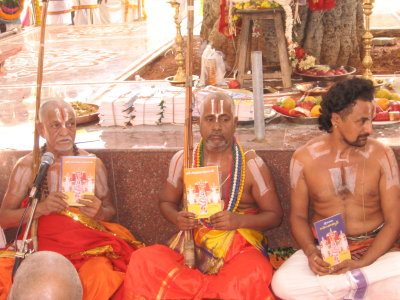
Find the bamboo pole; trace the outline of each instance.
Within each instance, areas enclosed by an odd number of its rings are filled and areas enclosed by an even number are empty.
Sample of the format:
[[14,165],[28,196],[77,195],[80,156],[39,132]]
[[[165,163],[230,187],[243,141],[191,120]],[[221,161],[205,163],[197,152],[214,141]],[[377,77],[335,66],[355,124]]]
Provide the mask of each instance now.
[[[33,182],[39,166],[40,155],[39,148],[39,134],[38,130],[39,118],[39,111],[41,99],[41,91],[43,75],[43,65],[44,51],[45,31],[47,12],[48,0],[44,0],[42,8],[42,22],[38,58],[37,79],[37,83],[35,113],[35,118],[34,143],[32,157],[33,155],[32,174],[31,182]],[[37,220],[33,219],[38,200],[35,194],[28,204],[30,208],[28,220],[24,232],[21,246],[17,246],[12,274],[13,278],[20,264],[27,254],[38,249],[37,236]],[[34,248],[29,250],[29,244],[31,240]],[[28,240],[28,232],[31,231],[31,238]],[[22,218],[24,218],[23,214]]]
[[[47,13],[48,3],[49,0],[43,0],[42,2],[41,25],[40,40],[38,56],[37,79],[36,93],[35,118],[34,142],[33,153],[33,176],[32,181],[34,180],[34,176],[38,169],[40,160],[39,141],[39,134],[38,130],[39,120],[39,111],[41,103],[41,93],[43,78],[43,66],[44,54],[45,34]],[[31,235],[33,242],[34,250],[36,251],[38,247],[37,242],[37,220],[34,220],[31,229]]]
[[[192,100],[193,96],[192,92],[193,78],[192,74],[193,64],[192,58],[193,50],[193,35],[194,13],[194,7],[193,0],[187,0],[187,11],[188,15],[187,24],[186,56],[185,62],[186,74],[186,78],[185,117],[184,140],[184,168],[191,168],[191,155],[193,151],[192,120]],[[189,267],[194,268],[195,266],[195,258],[193,234],[191,230],[186,232],[184,244],[184,264]],[[184,205],[187,210],[187,198],[185,194],[184,201]]]

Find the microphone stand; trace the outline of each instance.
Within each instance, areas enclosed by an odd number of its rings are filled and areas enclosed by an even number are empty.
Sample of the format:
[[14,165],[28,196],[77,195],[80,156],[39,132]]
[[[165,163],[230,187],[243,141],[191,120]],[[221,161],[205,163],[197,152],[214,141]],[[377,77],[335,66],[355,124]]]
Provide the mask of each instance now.
[[[28,200],[28,204],[23,214],[16,234],[15,243],[16,251],[14,264],[12,272],[12,278],[14,278],[15,274],[21,263],[24,258],[29,254],[33,253],[35,250],[33,249],[29,250],[29,243],[32,242],[32,239],[28,239],[28,235],[32,225],[33,219],[37,206],[40,193],[36,193],[33,197]],[[17,238],[27,211],[30,207],[31,208],[28,219],[25,229],[21,245],[21,249],[18,248]]]

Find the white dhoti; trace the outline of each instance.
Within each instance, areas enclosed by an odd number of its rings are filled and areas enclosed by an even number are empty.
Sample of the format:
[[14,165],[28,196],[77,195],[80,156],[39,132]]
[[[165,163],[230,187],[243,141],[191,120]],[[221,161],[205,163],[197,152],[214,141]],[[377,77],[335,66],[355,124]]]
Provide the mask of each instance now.
[[293,299],[300,300],[300,299],[311,300],[316,299],[320,300],[327,299],[379,299],[383,300],[400,299],[400,252],[391,252],[387,253],[370,265],[362,268],[353,270],[339,275],[330,275],[320,276],[313,273],[309,267],[307,258],[302,250],[299,250],[288,259],[278,270],[273,277],[271,285],[274,293],[282,299],[289,300]]
[[108,1],[103,0],[100,5],[100,11],[102,23],[105,24],[113,23],[114,24],[123,23],[127,23],[132,22],[140,18],[139,13],[138,5],[138,1],[134,0],[106,0]]
[[75,10],[74,19],[74,25],[83,25],[102,24],[100,14],[99,4],[98,4],[97,0],[74,0],[73,10],[74,9]]
[[71,14],[72,10],[72,0],[50,0],[48,4],[48,14],[46,20],[46,24],[68,24],[68,25],[72,24],[72,18]]

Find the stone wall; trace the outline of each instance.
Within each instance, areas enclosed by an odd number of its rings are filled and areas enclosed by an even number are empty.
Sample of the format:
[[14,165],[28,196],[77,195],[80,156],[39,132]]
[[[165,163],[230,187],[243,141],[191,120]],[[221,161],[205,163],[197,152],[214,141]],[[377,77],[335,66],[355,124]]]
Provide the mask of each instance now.
[[[160,213],[158,206],[158,195],[167,176],[169,162],[176,150],[98,150],[88,150],[102,159],[109,172],[108,178],[113,200],[117,209],[117,214],[114,221],[124,225],[139,239],[148,244],[160,243],[169,238],[176,230],[175,226],[166,221]],[[297,246],[291,237],[287,220],[289,192],[289,164],[293,151],[256,151],[266,161],[273,174],[285,214],[284,220],[280,227],[266,232],[270,246]],[[11,170],[18,158],[27,153],[26,151],[0,151],[0,199],[3,199]],[[8,237],[13,236],[9,233]]]

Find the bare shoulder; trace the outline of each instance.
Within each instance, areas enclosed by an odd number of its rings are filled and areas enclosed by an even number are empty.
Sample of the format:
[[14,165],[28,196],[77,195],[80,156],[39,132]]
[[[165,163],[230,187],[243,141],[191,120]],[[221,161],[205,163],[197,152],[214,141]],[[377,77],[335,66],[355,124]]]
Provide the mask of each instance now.
[[20,158],[19,158],[14,167],[15,168],[32,168],[33,162],[33,156],[32,152],[31,152],[26,155]]
[[371,138],[368,139],[368,144],[365,150],[374,155],[376,154],[377,155],[383,154],[389,152],[393,152],[391,148],[391,147],[388,146],[375,139]]
[[180,160],[183,160],[183,156],[184,150],[180,150],[176,152],[171,159],[171,162],[176,162]]
[[173,168],[175,171],[175,169],[183,167],[184,153],[184,151],[182,150],[180,150],[174,154],[170,161],[170,168]]
[[96,155],[85,150],[81,149],[78,150],[78,155],[81,156],[96,156]]
[[309,141],[305,144],[297,149],[296,150],[293,155],[292,159],[296,159],[296,160],[305,162],[312,158],[312,155],[314,151],[323,151],[327,147],[326,142],[326,135],[322,135],[314,138]]
[[252,149],[245,152],[245,159],[247,164],[254,161],[258,167],[267,166],[264,161],[255,151],[255,150]]

